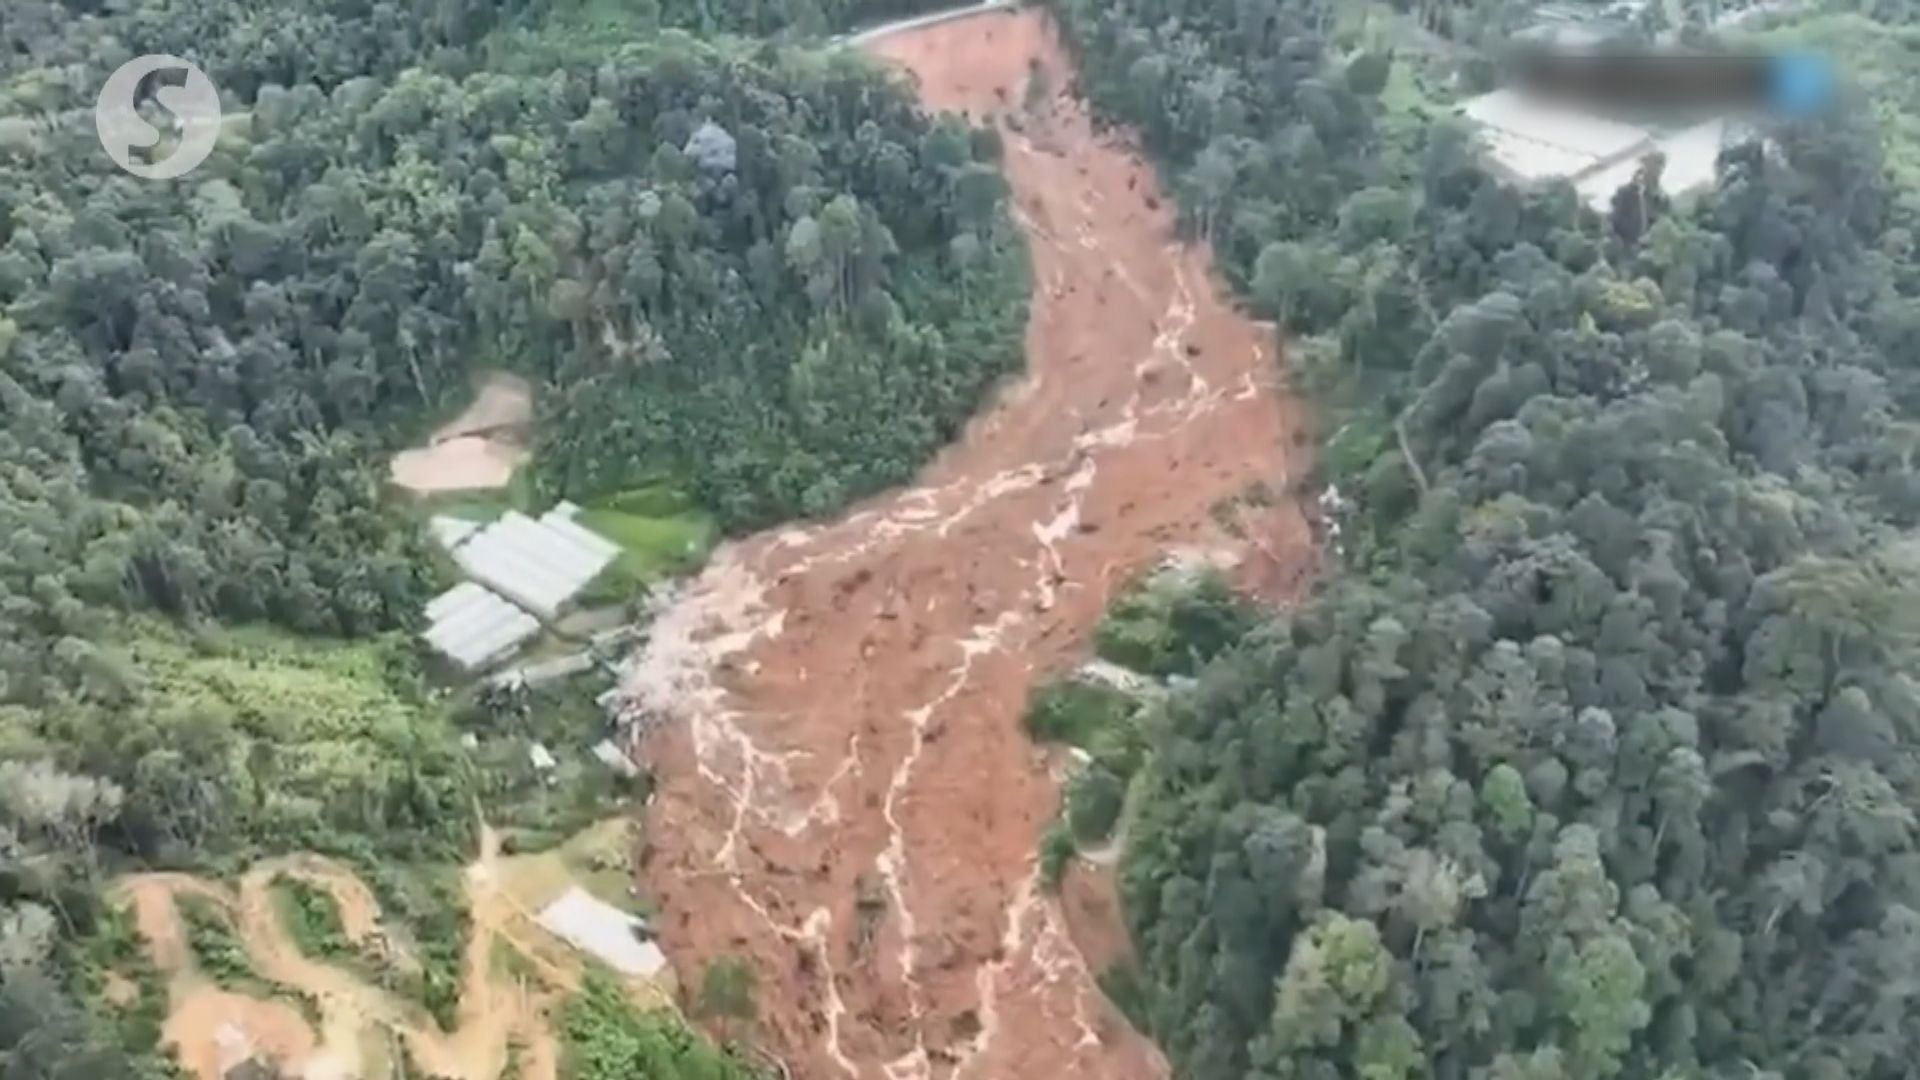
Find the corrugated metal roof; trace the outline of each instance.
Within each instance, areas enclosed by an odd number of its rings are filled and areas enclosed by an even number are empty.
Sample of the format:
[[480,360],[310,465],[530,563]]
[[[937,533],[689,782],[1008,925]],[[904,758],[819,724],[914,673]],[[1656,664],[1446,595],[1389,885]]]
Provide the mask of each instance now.
[[425,610],[431,625],[423,636],[432,647],[466,670],[471,671],[486,667],[511,653],[541,629],[538,620],[493,592],[473,582],[463,582],[430,601]]
[[540,616],[551,619],[562,607],[619,553],[619,547],[565,518],[552,515],[538,521],[517,512],[511,512],[478,532],[454,551],[454,558],[468,575]]

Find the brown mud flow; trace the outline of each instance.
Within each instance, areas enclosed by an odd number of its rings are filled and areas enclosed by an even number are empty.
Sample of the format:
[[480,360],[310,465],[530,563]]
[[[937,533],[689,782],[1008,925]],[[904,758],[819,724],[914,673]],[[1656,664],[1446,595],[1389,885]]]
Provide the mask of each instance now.
[[1306,466],[1299,412],[1278,388],[1274,330],[1237,314],[1212,282],[1208,252],[1175,241],[1170,211],[1150,169],[1121,137],[1095,132],[1082,105],[1062,92],[1073,80],[1055,31],[1040,12],[982,14],[881,39],[872,50],[911,73],[926,104],[999,125],[1018,219],[1032,243],[1034,289],[1026,372],[907,488],[872,499],[838,522],[769,532],[726,547],[663,615],[625,684],[630,708],[660,721],[646,749],[662,780],[651,814],[647,884],[661,902],[660,933],[688,979],[719,955],[742,955],[759,968],[763,1039],[803,1078],[1129,1078],[1165,1076],[1164,1060],[1104,1002],[1054,899],[1037,886],[1034,852],[1057,803],[1057,779],[1020,724],[1034,681],[1084,659],[1090,634],[1116,590],[1169,555],[1215,560],[1246,587],[1275,598],[1291,594],[1312,563],[1309,529],[1293,501],[1242,514],[1225,529],[1219,509],[1258,484],[1282,493]]

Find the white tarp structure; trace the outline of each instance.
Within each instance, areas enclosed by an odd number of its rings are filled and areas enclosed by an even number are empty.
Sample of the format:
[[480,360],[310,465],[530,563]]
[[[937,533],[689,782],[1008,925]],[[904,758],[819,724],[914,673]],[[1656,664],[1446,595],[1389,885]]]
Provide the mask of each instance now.
[[579,508],[564,502],[537,520],[513,510],[470,536],[451,550],[455,561],[472,578],[543,618],[551,618],[620,553],[620,547],[577,524],[572,518]]
[[488,589],[472,582],[463,582],[427,603],[425,613],[430,625],[424,636],[433,648],[467,671],[480,670],[507,656],[540,631],[540,624],[535,618]]
[[592,747],[591,752],[594,757],[613,771],[621,775],[631,777],[638,774],[638,768],[624,750],[610,739],[603,739]]
[[1480,126],[1492,161],[1517,179],[1525,181],[1566,177],[1574,180],[1629,155],[1635,159],[1652,146],[1652,139],[1644,129],[1537,101],[1511,90],[1500,90],[1469,100],[1461,106],[1462,114]]
[[1725,120],[1711,120],[1663,137],[1649,130],[1526,98],[1510,90],[1500,90],[1470,100],[1461,107],[1462,114],[1477,125],[1491,162],[1508,176],[1522,183],[1562,178],[1573,182],[1582,200],[1599,211],[1606,212],[1617,189],[1631,182],[1643,158],[1657,151],[1665,156],[1660,188],[1671,197],[1712,184],[1719,154],[1728,130]]
[[450,550],[462,543],[481,527],[479,523],[446,515],[436,515],[429,521],[429,528],[436,541],[444,548]]
[[544,909],[538,920],[545,929],[574,946],[596,957],[617,971],[629,976],[650,977],[666,968],[666,957],[654,942],[640,940],[635,931],[645,928],[644,921],[599,900],[576,885]]
[[533,768],[544,772],[557,768],[558,762],[549,749],[543,743],[535,742],[529,746],[529,761]]
[[[513,511],[486,525],[445,515],[434,516],[428,529],[470,579],[431,600],[424,611],[430,627],[424,636],[431,646],[468,672],[483,670],[510,655],[542,629],[541,620],[554,618],[571,599],[620,554],[620,547],[573,521],[580,508],[564,501],[537,520]],[[530,683],[572,674],[593,664],[590,652],[503,675],[501,682],[517,679]]]
[[[1670,197],[1711,186],[1715,179],[1719,154],[1726,137],[1727,125],[1724,120],[1712,120],[1683,130],[1657,141],[1651,149],[1665,156],[1659,188]],[[1644,155],[1634,155],[1608,166],[1575,184],[1583,201],[1598,211],[1607,211],[1616,192],[1632,180]]]

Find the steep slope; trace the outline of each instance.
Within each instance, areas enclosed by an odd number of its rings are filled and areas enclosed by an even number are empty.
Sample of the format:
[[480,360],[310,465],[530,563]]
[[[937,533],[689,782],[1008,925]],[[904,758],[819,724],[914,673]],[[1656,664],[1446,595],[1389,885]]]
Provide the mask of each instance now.
[[909,487],[874,499],[834,523],[768,532],[727,547],[663,615],[625,683],[629,711],[653,731],[645,750],[662,781],[651,815],[648,887],[660,898],[662,938],[685,974],[722,954],[745,955],[759,968],[765,1036],[801,1077],[1159,1077],[1167,1071],[1157,1052],[1106,1005],[1032,870],[1036,840],[1056,806],[1056,780],[1018,722],[1033,680],[1076,659],[1111,595],[1137,572],[1174,553],[1218,561],[1248,587],[1279,595],[1293,589],[1312,558],[1307,527],[1293,503],[1221,514],[1256,483],[1284,493],[1304,467],[1296,410],[1276,388],[1275,333],[1234,313],[1210,281],[1208,252],[1178,243],[1152,174],[1124,140],[1095,131],[1080,103],[1062,94],[1072,74],[1044,15],[991,13],[884,37],[868,47],[912,72],[929,107],[991,118],[1006,142],[1004,168],[1032,246],[1035,284],[1026,373]]

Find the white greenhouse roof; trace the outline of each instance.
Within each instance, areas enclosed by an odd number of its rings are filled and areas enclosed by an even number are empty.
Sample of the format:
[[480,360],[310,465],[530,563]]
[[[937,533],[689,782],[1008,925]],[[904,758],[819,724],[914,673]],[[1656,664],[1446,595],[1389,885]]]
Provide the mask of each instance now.
[[545,619],[553,616],[619,554],[620,547],[573,522],[570,515],[557,509],[536,520],[512,510],[453,549],[453,558],[470,577]]
[[465,519],[444,515],[436,515],[429,522],[430,532],[443,548],[452,549],[468,538],[481,527],[478,523]]
[[576,885],[543,910],[538,920],[547,930],[578,948],[595,956],[616,970],[628,976],[653,976],[666,967],[666,957],[655,943],[638,939],[634,931],[645,926],[643,921],[599,900]]
[[540,630],[539,621],[495,593],[473,582],[464,582],[428,602],[424,613],[431,624],[424,637],[433,648],[466,670],[471,671],[483,668],[510,654]]

